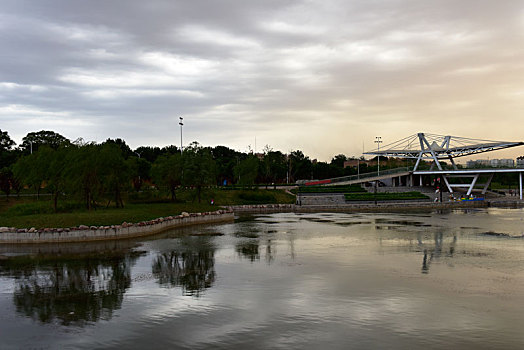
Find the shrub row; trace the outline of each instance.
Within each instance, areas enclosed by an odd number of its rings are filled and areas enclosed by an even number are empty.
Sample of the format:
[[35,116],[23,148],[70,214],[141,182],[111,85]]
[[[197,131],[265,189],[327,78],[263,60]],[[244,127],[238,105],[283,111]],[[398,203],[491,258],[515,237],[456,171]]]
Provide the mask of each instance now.
[[378,201],[401,200],[410,200],[425,199],[429,199],[429,197],[419,192],[413,191],[411,192],[389,193],[388,192],[372,193],[351,193],[345,194],[345,199],[348,201]]
[[367,192],[359,185],[339,185],[337,186],[317,186],[311,187],[303,186],[299,187],[299,193],[352,193]]

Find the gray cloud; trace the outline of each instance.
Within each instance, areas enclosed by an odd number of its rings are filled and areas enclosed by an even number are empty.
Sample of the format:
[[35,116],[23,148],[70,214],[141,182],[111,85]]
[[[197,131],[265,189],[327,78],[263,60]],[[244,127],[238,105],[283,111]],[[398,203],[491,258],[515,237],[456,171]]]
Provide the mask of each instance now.
[[266,143],[285,152],[299,148],[309,155],[325,160],[338,153],[358,156],[364,143],[370,149],[375,135],[381,135],[387,143],[419,131],[493,139],[522,140],[522,133],[517,127],[524,106],[523,65],[524,5],[518,1],[384,1],[172,1],[17,1],[3,0],[0,16],[0,123],[18,142],[27,132],[51,128],[73,139],[79,137],[100,141],[108,137],[124,137],[132,146],[178,144],[178,115],[186,116],[184,139],[208,145],[223,144],[243,151],[257,139],[259,151]]

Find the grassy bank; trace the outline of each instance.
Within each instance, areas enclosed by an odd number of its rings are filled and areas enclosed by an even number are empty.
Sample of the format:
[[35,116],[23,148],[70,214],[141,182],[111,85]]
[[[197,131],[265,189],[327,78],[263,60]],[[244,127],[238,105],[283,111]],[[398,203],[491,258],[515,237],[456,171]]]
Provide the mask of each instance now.
[[[177,215],[183,212],[201,212],[217,210],[221,206],[252,204],[259,204],[294,203],[294,197],[281,190],[245,190],[222,191],[215,189],[208,189],[203,194],[201,203],[197,202],[193,191],[182,191],[177,194],[177,202],[173,203],[163,194],[156,192],[146,192],[138,194],[132,194],[126,198],[124,208],[106,207],[102,205],[95,210],[88,211],[76,201],[66,200],[61,200],[58,207],[59,213],[53,213],[51,199],[43,196],[38,200],[26,197],[10,198],[8,203],[3,197],[0,201],[0,226],[16,227],[20,228],[71,227],[82,225],[106,225],[119,224],[123,222],[136,222],[148,220],[164,216]],[[211,205],[211,198],[215,204]]]

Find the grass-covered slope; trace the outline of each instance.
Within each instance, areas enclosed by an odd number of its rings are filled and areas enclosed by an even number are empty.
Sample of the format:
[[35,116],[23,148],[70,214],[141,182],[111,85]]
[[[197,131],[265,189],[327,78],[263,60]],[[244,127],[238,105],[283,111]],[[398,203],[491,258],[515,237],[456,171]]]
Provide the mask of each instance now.
[[[263,204],[294,203],[296,198],[282,190],[242,190],[224,191],[213,189],[208,189],[203,194],[201,203],[198,203],[193,191],[188,190],[177,193],[177,202],[171,202],[166,196],[159,194],[143,193],[130,195],[125,201],[125,208],[106,207],[106,202],[100,202],[98,207],[88,212],[80,202],[71,200],[60,200],[58,206],[58,213],[54,213],[50,196],[43,196],[38,200],[33,197],[10,198],[8,202],[5,198],[0,199],[0,227],[4,226],[21,228],[72,227],[80,225],[112,225],[124,222],[138,222],[171,215],[177,215],[183,212],[201,212],[217,210],[221,206],[252,204]],[[215,203],[211,206],[211,198]]]

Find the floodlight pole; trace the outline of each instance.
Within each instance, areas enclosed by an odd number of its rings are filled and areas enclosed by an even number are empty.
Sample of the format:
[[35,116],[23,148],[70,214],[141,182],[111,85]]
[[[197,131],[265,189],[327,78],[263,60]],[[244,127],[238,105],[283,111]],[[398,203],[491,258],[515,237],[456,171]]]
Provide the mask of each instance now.
[[[133,153],[137,154],[139,159],[141,159],[141,154],[139,152],[135,152]],[[139,177],[139,182],[141,182],[141,176],[139,173],[138,179]]]
[[377,176],[380,176],[380,143],[384,142],[382,141],[380,136],[377,136],[375,141],[373,142],[377,143],[378,147],[377,166],[378,164],[377,172]]
[[183,148],[183,140],[182,136],[183,136],[182,132],[183,128],[183,117],[179,117],[180,132],[181,136],[180,143],[181,145],[180,150],[182,156]]

